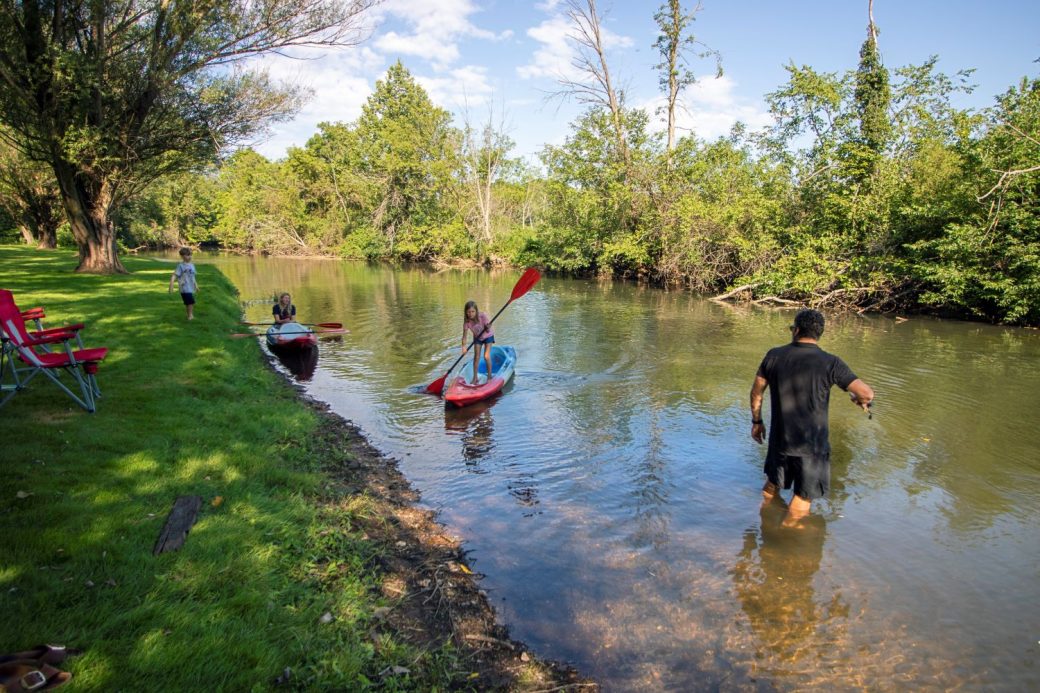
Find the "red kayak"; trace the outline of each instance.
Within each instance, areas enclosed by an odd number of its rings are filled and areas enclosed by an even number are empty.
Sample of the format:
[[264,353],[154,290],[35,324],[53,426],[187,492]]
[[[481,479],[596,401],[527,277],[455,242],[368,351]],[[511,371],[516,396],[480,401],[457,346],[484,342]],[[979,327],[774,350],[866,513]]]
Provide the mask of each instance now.
[[291,322],[277,326],[273,326],[267,330],[266,336],[269,347],[287,350],[296,350],[309,349],[317,343],[317,335],[310,329],[298,323]]
[[492,346],[491,352],[492,364],[492,372],[490,380],[486,376],[486,361],[482,358],[479,363],[478,373],[482,376],[476,385],[471,385],[473,364],[471,360],[464,368],[461,373],[450,385],[444,397],[446,403],[461,407],[486,399],[498,393],[513,376],[516,358],[515,348],[508,346]]

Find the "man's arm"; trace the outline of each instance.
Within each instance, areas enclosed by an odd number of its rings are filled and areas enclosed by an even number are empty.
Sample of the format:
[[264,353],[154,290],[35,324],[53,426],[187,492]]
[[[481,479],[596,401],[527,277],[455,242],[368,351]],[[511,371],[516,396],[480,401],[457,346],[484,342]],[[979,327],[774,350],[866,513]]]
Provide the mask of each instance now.
[[761,410],[763,399],[763,394],[767,388],[768,384],[767,380],[760,375],[756,375],[750,394],[750,405],[752,420],[752,438],[761,445],[764,441],[765,428],[761,414]]
[[872,388],[862,380],[858,378],[848,385],[847,390],[853,403],[862,408],[864,411],[868,411],[870,404],[874,398],[875,394]]

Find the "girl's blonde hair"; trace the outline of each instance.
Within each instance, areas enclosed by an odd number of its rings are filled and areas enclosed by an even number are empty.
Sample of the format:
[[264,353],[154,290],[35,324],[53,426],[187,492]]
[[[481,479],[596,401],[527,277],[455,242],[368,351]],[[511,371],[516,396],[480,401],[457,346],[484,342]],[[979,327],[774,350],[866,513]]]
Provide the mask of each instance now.
[[479,309],[475,301],[471,300],[466,302],[464,309],[464,322],[469,321],[468,310],[471,308],[475,309],[476,314],[474,319],[479,319]]

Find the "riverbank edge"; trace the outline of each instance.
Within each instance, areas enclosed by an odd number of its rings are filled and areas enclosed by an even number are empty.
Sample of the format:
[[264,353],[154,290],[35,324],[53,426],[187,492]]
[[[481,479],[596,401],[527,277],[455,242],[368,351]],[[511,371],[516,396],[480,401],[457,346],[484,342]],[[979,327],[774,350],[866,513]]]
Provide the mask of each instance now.
[[384,623],[402,639],[423,650],[434,650],[447,643],[456,649],[471,671],[471,680],[477,690],[550,691],[596,691],[600,687],[569,665],[530,654],[526,644],[509,637],[508,626],[500,624],[485,592],[477,585],[481,575],[468,568],[466,554],[457,538],[436,517],[436,512],[419,508],[420,495],[401,471],[398,462],[372,445],[358,426],[309,393],[274,365],[275,358],[263,351],[262,358],[296,394],[296,399],[319,418],[319,438],[307,447],[327,453],[317,462],[332,484],[327,495],[314,502],[334,507],[341,498],[365,493],[378,512],[360,528],[371,541],[386,547],[379,566],[384,575],[381,593],[396,604],[385,616]]

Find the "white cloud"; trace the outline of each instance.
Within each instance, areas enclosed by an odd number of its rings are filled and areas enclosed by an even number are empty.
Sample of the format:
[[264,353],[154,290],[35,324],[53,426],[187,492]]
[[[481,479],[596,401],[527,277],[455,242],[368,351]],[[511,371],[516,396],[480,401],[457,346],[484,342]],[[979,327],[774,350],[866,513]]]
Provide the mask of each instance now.
[[273,126],[269,135],[264,141],[254,144],[257,151],[272,159],[282,158],[289,146],[303,146],[316,131],[320,122],[352,121],[360,115],[362,105],[372,92],[371,80],[368,75],[380,72],[384,65],[383,59],[371,50],[365,47],[338,50],[320,49],[295,50],[292,57],[269,54],[253,62],[253,66],[267,70],[273,79],[309,90],[312,94],[293,120]]
[[488,80],[487,68],[478,66],[466,66],[452,70],[444,77],[431,77],[415,76],[416,81],[430,94],[432,100],[445,108],[454,109],[472,107],[485,103],[492,95],[494,90]]
[[[533,53],[530,62],[517,68],[518,75],[524,79],[546,78],[579,80],[584,75],[572,64],[579,53],[572,37],[577,30],[572,21],[565,14],[556,14],[540,24],[527,30],[526,34],[541,45]],[[631,38],[611,32],[601,21],[600,33],[605,50],[630,47],[634,44]]]
[[389,0],[379,8],[384,17],[391,17],[408,25],[410,32],[389,31],[375,39],[375,47],[385,54],[415,56],[429,61],[436,70],[447,70],[459,57],[458,40],[467,37],[496,41],[508,39],[514,34],[510,30],[497,34],[478,27],[469,20],[469,16],[480,10],[472,0]]
[[[682,107],[677,109],[676,115],[677,137],[692,133],[702,139],[711,140],[728,135],[733,125],[739,121],[744,123],[751,129],[758,129],[772,122],[770,114],[759,104],[749,102],[736,96],[736,83],[729,77],[725,75],[718,78],[702,79],[683,92],[680,98]],[[656,110],[665,105],[665,99],[663,95],[641,105],[650,115],[650,128],[654,131],[662,131],[667,127],[664,113],[658,115]]]

